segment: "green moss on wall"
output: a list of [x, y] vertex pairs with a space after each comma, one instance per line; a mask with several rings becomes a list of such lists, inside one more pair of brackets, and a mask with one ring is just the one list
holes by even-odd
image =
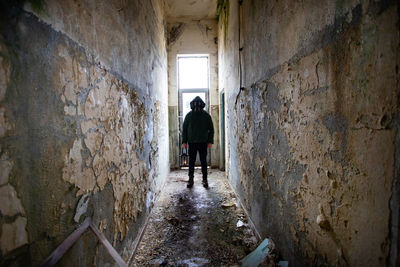
[[45, 12], [45, 0], [14, 0], [12, 1], [16, 3], [21, 6], [22, 6], [27, 3], [31, 3], [30, 4], [32, 7], [33, 11], [40, 14]]
[[217, 0], [217, 13], [216, 11], [218, 21], [220, 21], [223, 29], [222, 29], [224, 33], [224, 42], [226, 45], [227, 41], [228, 30], [229, 16], [229, 0]]

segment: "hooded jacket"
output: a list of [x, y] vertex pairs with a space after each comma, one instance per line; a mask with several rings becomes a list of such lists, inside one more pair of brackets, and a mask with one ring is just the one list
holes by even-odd
[[[193, 108], [186, 116], [184, 120], [182, 132], [182, 143], [209, 143], [213, 144], [213, 140], [214, 130], [212, 121], [211, 117], [207, 112], [202, 109], [196, 111]], [[196, 107], [195, 102], [201, 102], [204, 108], [204, 103], [200, 97], [196, 97], [191, 103], [191, 107]]]

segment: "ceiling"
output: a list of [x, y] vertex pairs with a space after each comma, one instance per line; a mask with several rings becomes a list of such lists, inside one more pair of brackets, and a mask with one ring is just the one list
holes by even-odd
[[174, 18], [190, 18], [195, 19], [216, 18], [217, 0], [165, 0], [167, 17]]

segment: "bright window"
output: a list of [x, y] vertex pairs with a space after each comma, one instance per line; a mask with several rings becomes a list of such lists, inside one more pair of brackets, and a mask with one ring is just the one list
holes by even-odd
[[209, 80], [208, 75], [208, 56], [204, 55], [179, 55], [178, 58], [178, 85], [179, 89], [208, 89]]

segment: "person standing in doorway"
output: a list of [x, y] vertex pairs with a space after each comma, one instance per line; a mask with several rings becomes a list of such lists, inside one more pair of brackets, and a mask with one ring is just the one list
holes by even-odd
[[187, 186], [189, 188], [193, 187], [194, 179], [194, 168], [197, 152], [199, 152], [202, 174], [202, 183], [205, 188], [208, 188], [207, 171], [207, 148], [212, 148], [214, 132], [213, 123], [210, 115], [204, 110], [205, 104], [203, 100], [197, 95], [190, 103], [191, 110], [185, 117], [183, 125], [182, 138], [182, 145], [185, 149], [189, 146], [189, 178]]

